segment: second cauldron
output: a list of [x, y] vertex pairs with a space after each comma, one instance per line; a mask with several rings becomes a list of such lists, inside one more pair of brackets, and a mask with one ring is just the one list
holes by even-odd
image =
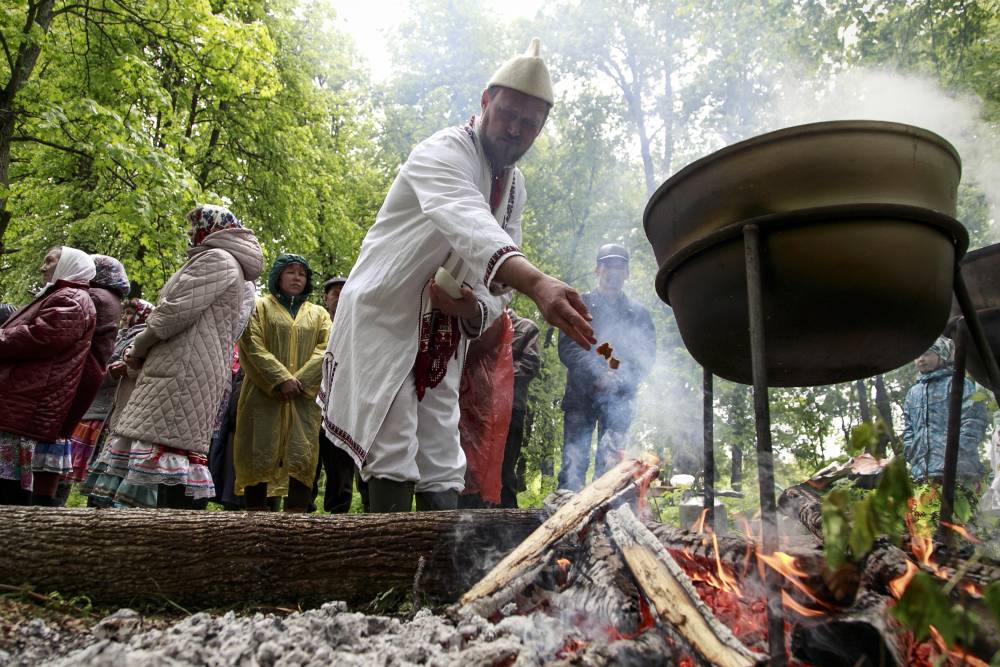
[[771, 386], [811, 386], [866, 377], [898, 367], [925, 351], [948, 322], [956, 261], [964, 254], [968, 240], [964, 227], [953, 219], [961, 168], [957, 151], [941, 137], [916, 127], [874, 121], [839, 121], [788, 128], [735, 144], [687, 166], [662, 185], [647, 204], [643, 224], [658, 261], [657, 292], [672, 307], [685, 345], [697, 361], [723, 379], [751, 383], [745, 260], [742, 230], [749, 223], [760, 228], [768, 381]]

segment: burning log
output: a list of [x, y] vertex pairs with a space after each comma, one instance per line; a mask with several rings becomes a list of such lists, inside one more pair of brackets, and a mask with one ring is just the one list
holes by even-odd
[[785, 515], [797, 519], [807, 531], [811, 534], [822, 544], [823, 538], [821, 503], [819, 496], [809, 488], [807, 484], [803, 484], [790, 487], [784, 490], [778, 500], [778, 507]]
[[804, 620], [794, 625], [791, 635], [791, 646], [793, 654], [798, 658], [817, 665], [853, 667], [873, 667], [906, 664], [906, 652], [903, 643], [904, 633], [888, 612], [890, 604], [886, 597], [870, 591], [865, 591], [859, 595], [854, 605], [842, 612]]
[[[622, 496], [649, 482], [657, 473], [656, 466], [634, 459], [625, 459], [562, 505], [549, 519], [509, 554], [486, 576], [461, 597], [460, 604], [474, 608], [480, 613], [487, 616], [505, 603], [498, 600], [489, 600], [496, 593], [508, 598], [529, 583], [544, 566], [544, 559], [551, 554], [551, 547], [569, 534], [585, 526], [592, 514]], [[513, 586], [514, 582], [521, 582], [522, 586]]]
[[623, 552], [625, 560], [644, 593], [656, 609], [659, 617], [680, 634], [695, 651], [711, 664], [726, 667], [749, 667], [763, 661], [765, 657], [751, 652], [737, 640], [730, 630], [715, 619], [712, 613], [700, 598], [687, 577], [655, 536], [642, 525], [626, 505], [607, 514], [607, 521], [613, 538]]

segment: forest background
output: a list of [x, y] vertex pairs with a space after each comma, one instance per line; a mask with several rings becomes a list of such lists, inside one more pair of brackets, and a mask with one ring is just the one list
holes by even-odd
[[[633, 253], [628, 293], [652, 312], [658, 333], [658, 364], [641, 390], [629, 446], [658, 454], [670, 471], [700, 471], [702, 371], [685, 351], [671, 313], [652, 291], [656, 265], [641, 226], [644, 204], [658, 184], [689, 162], [738, 139], [799, 122], [856, 116], [910, 122], [938, 131], [957, 146], [966, 164], [958, 211], [975, 248], [994, 241], [1000, 157], [1000, 1], [777, 0], [625, 1], [555, 0], [530, 19], [503, 17], [502, 8], [468, 0], [415, 0], [391, 40], [392, 75], [374, 83], [350, 38], [338, 30], [329, 0], [7, 0], [0, 11], [0, 290], [0, 301], [23, 305], [39, 285], [38, 265], [49, 245], [66, 244], [121, 258], [134, 282], [134, 295], [155, 301], [158, 288], [185, 259], [184, 213], [197, 202], [223, 203], [257, 233], [269, 263], [279, 252], [303, 253], [321, 278], [348, 272], [396, 171], [413, 145], [439, 128], [462, 122], [475, 112], [483, 85], [498, 64], [539, 35], [557, 86], [557, 101], [543, 134], [522, 163], [529, 192], [524, 246], [530, 260], [583, 291], [593, 287], [594, 251], [602, 242], [623, 242]], [[899, 404], [916, 374], [911, 364], [873, 382], [771, 391], [774, 442], [780, 463], [779, 482], [795, 482], [842, 454], [868, 403], [880, 403], [900, 431]], [[519, 296], [516, 308], [541, 324], [542, 375], [532, 384], [525, 462], [528, 484], [535, 497], [551, 489], [562, 441], [560, 400], [565, 380], [552, 329], [542, 323], [531, 302]], [[752, 403], [749, 387], [717, 380], [715, 402], [717, 467], [724, 487], [754, 476]]]

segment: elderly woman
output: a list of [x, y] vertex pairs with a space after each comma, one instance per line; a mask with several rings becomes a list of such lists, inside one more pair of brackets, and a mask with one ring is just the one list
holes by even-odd
[[[150, 302], [137, 298], [131, 298], [124, 303], [119, 329], [107, 367], [106, 384], [110, 385], [110, 398], [105, 399], [99, 393], [84, 419], [91, 417], [102, 420], [95, 446], [99, 445], [106, 440], [106, 436], [127, 403], [140, 371], [128, 368], [124, 361], [125, 352], [132, 344], [134, 340], [145, 328], [145, 323], [154, 306]], [[99, 456], [92, 456], [88, 473], [80, 488], [81, 495], [89, 495], [88, 506], [106, 506], [111, 504], [107, 496], [112, 494], [119, 484], [115, 483], [109, 494], [94, 493], [94, 488], [106, 468]], [[70, 441], [79, 436], [76, 430]], [[127, 456], [123, 462], [127, 465]], [[103, 385], [101, 391], [105, 391]]]
[[69, 419], [89, 354], [96, 324], [96, 309], [87, 288], [95, 275], [94, 263], [88, 254], [74, 248], [63, 246], [50, 249], [40, 269], [45, 285], [33, 301], [10, 317], [0, 329], [0, 440], [0, 502], [7, 504], [27, 504], [30, 495], [31, 504], [51, 506], [60, 476], [72, 470], [69, 443], [65, 440], [74, 428]]
[[319, 454], [320, 410], [315, 400], [321, 379], [321, 364], [331, 327], [331, 319], [325, 308], [307, 301], [312, 289], [312, 272], [306, 260], [299, 255], [283, 254], [273, 263], [268, 280], [268, 294], [258, 300], [249, 325], [239, 342], [240, 363], [245, 375], [237, 411], [237, 424], [234, 442], [234, 460], [236, 471], [236, 488], [244, 491], [247, 510], [268, 510], [267, 496], [279, 497], [287, 491], [285, 512], [306, 512], [311, 499], [311, 491]]
[[123, 265], [115, 258], [103, 255], [92, 255], [96, 272], [88, 290], [96, 309], [96, 326], [91, 346], [77, 394], [76, 407], [67, 417], [74, 430], [69, 440], [73, 469], [63, 477], [68, 482], [81, 482], [86, 475], [88, 464], [110, 408], [116, 383], [107, 373], [108, 364], [112, 355], [122, 311], [122, 300], [128, 296], [130, 284]]
[[136, 337], [126, 362], [142, 370], [127, 404], [115, 424], [100, 461], [105, 471], [94, 490], [126, 506], [154, 506], [154, 491], [159, 484], [183, 486], [187, 496], [204, 499], [215, 494], [206, 462], [214, 419], [229, 379], [233, 345], [245, 324], [242, 314], [249, 311], [247, 282], [256, 279], [262, 271], [261, 247], [253, 233], [244, 227], [227, 208], [202, 204], [188, 213], [190, 244], [189, 259], [166, 283], [142, 333]]

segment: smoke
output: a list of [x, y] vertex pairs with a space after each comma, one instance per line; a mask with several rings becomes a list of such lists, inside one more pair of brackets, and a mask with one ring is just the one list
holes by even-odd
[[777, 88], [784, 93], [777, 96], [771, 115], [765, 120], [772, 129], [811, 122], [854, 119], [893, 121], [917, 126], [937, 133], [954, 145], [963, 159], [963, 183], [973, 184], [985, 194], [989, 208], [990, 235], [996, 240], [997, 232], [992, 223], [1000, 216], [1000, 142], [997, 131], [983, 119], [982, 101], [974, 95], [959, 95], [945, 91], [938, 83], [926, 77], [865, 68], [856, 68], [842, 72], [829, 81], [805, 81], [800, 78], [791, 78], [778, 82]]

